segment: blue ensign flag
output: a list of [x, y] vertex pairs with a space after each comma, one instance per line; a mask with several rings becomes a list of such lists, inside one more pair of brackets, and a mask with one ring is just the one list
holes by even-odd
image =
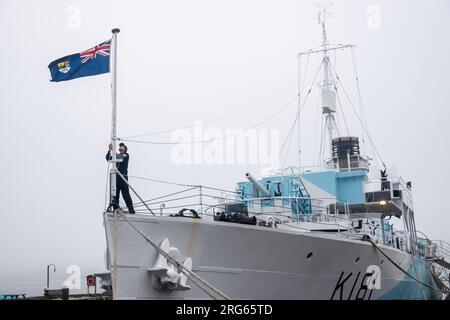
[[51, 74], [51, 81], [56, 82], [69, 80], [81, 77], [91, 76], [106, 73], [108, 73], [110, 68], [109, 65], [110, 59], [111, 39], [83, 52], [69, 55], [51, 62], [48, 67]]

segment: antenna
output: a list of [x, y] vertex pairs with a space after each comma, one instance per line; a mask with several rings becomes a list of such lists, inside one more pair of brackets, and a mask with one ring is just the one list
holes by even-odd
[[323, 5], [317, 2], [317, 6], [321, 9], [318, 13], [318, 24], [320, 24], [322, 28], [322, 46], [321, 50], [323, 53], [323, 80], [321, 85], [322, 89], [321, 93], [322, 105], [322, 113], [325, 117], [326, 121], [326, 125], [329, 136], [331, 147], [333, 138], [336, 136], [336, 122], [335, 118], [336, 108], [336, 93], [334, 90], [335, 86], [329, 72], [329, 70], [328, 41], [326, 29], [326, 16], [332, 16], [328, 9], [334, 4], [328, 1], [327, 5]]
[[317, 7], [321, 8], [320, 9], [320, 11], [318, 13], [318, 24], [322, 25], [323, 30], [326, 36], [325, 26], [326, 18], [327, 15], [331, 17], [333, 17], [332, 13], [328, 10], [330, 7], [334, 5], [332, 2], [329, 2], [325, 5], [324, 5], [320, 3], [316, 3]]
[[[322, 33], [322, 42], [319, 48], [316, 48], [301, 52], [298, 54], [299, 64], [299, 74], [301, 71], [301, 57], [306, 55], [308, 57], [313, 54], [322, 54], [322, 61], [320, 69], [322, 72], [322, 80], [318, 83], [321, 93], [322, 114], [325, 122], [326, 133], [323, 134], [323, 141], [329, 135], [330, 157], [333, 157], [333, 141], [338, 135], [336, 120], [336, 102], [337, 96], [335, 78], [333, 77], [332, 66], [329, 58], [329, 54], [347, 48], [354, 48], [354, 45], [350, 44], [329, 44], [328, 39], [326, 24], [327, 17], [333, 17], [329, 10], [333, 3], [331, 2], [326, 2], [326, 4], [316, 3], [317, 7], [319, 8], [317, 16], [318, 20], [318, 25], [320, 25]], [[322, 154], [322, 147], [319, 156], [320, 158]], [[300, 153], [300, 145], [299, 147], [299, 155]]]

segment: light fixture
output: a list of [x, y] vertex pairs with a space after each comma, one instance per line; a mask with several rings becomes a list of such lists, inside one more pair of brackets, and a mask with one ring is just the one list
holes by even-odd
[[386, 200], [382, 200], [378, 203], [382, 206], [383, 206], [387, 205], [387, 201]]

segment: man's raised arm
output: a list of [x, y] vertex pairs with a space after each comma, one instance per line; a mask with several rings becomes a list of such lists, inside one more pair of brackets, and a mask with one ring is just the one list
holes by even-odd
[[106, 160], [108, 161], [112, 159], [111, 152], [112, 148], [112, 144], [109, 144], [109, 149], [106, 155]]

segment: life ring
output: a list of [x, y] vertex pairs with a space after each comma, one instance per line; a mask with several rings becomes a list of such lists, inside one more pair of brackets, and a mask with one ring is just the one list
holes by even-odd
[[91, 275], [90, 275], [88, 276], [87, 277], [87, 286], [90, 287], [94, 286], [96, 285], [96, 281], [95, 276]]

